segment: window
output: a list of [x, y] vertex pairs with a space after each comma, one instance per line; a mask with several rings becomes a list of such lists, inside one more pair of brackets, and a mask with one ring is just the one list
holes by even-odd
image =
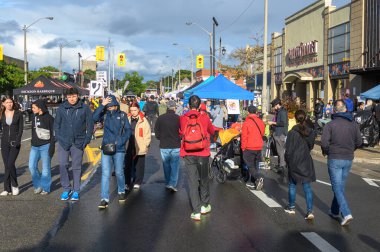
[[348, 61], [350, 57], [350, 23], [346, 23], [341, 25], [332, 28], [331, 27], [329, 31], [328, 46], [328, 64], [339, 63], [339, 62]]
[[279, 47], [275, 49], [274, 56], [274, 72], [275, 74], [280, 73], [282, 73], [282, 47]]

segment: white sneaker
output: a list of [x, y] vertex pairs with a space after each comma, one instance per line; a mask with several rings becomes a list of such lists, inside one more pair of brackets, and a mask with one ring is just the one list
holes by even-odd
[[19, 194], [19, 188], [17, 187], [13, 187], [12, 185], [12, 195], [15, 196]]
[[34, 194], [40, 194], [42, 192], [42, 188], [38, 187], [40, 188], [34, 189]]
[[137, 190], [140, 189], [140, 185], [139, 184], [135, 184], [133, 187], [133, 189]]
[[153, 133], [151, 133], [152, 136], [156, 136], [155, 135], [154, 131]]
[[4, 192], [0, 193], [0, 196], [7, 196], [11, 194], [12, 193], [10, 193], [6, 191], [2, 191]]
[[341, 223], [341, 226], [344, 226], [349, 224], [353, 219], [352, 215], [349, 215], [345, 217], [344, 218]]

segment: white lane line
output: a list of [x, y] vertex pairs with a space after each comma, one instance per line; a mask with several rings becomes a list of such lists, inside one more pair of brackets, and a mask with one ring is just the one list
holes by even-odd
[[380, 180], [376, 179], [364, 178], [362, 178], [364, 181], [370, 185], [375, 187], [379, 187], [379, 185], [378, 185], [373, 181], [380, 181]]
[[281, 205], [280, 205], [275, 201], [271, 198], [270, 198], [263, 192], [262, 191], [250, 190], [254, 195], [255, 195], [267, 205], [272, 208], [279, 207], [281, 207]]
[[[26, 139], [21, 140], [21, 142], [23, 142], [31, 139], [31, 137]], [[0, 149], [1, 151], [1, 147]]]
[[315, 180], [319, 183], [324, 184], [326, 185], [331, 186], [331, 184], [320, 180]]
[[316, 233], [314, 232], [301, 232], [302, 235], [307, 239], [315, 246], [321, 251], [326, 252], [340, 252], [336, 248], [331, 245]]

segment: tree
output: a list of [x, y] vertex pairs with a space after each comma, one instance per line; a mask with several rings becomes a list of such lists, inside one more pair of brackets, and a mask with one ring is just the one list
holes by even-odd
[[146, 82], [145, 85], [147, 88], [148, 89], [157, 89], [157, 87], [159, 83], [156, 82], [152, 80], [150, 80]]
[[52, 78], [52, 72], [58, 72], [60, 71], [56, 68], [52, 66], [46, 66], [44, 67], [39, 68], [41, 69], [30, 71], [28, 73], [28, 80], [32, 81], [33, 80], [37, 78], [41, 75], [43, 75], [50, 78], [51, 76]]
[[83, 74], [85, 79], [90, 80], [96, 80], [96, 71], [90, 69], [86, 69]]
[[[252, 76], [254, 72], [261, 71], [263, 66], [262, 57], [263, 59], [263, 48], [260, 44], [262, 37], [257, 34], [253, 38], [255, 41], [255, 45], [248, 45], [244, 48], [238, 48], [233, 51], [229, 56], [233, 59], [238, 61], [238, 64], [233, 66], [225, 65], [221, 64], [220, 67], [222, 73], [227, 72], [231, 73], [235, 79], [244, 78]], [[253, 66], [254, 71], [250, 71], [252, 66]]]
[[13, 89], [21, 87], [24, 85], [24, 74], [23, 70], [18, 67], [14, 64], [8, 64], [3, 61], [0, 61], [0, 93], [3, 94], [8, 93], [12, 93]]
[[[191, 80], [191, 71], [189, 70], [182, 70], [181, 68], [180, 73], [180, 81], [181, 81], [186, 78], [189, 78], [187, 79]], [[178, 70], [175, 74], [174, 79], [176, 81], [178, 81], [179, 72]]]
[[129, 81], [129, 83], [127, 89], [131, 91], [135, 94], [139, 96], [141, 95], [141, 93], [145, 92], [147, 87], [143, 83], [143, 81], [144, 77], [139, 75], [139, 73], [135, 71], [131, 73], [126, 73], [122, 81], [121, 82], [124, 86], [124, 82]]

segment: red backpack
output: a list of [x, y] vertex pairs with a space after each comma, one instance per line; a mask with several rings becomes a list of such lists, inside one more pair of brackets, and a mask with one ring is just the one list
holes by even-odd
[[187, 122], [183, 137], [183, 147], [185, 151], [190, 152], [202, 151], [206, 146], [205, 139], [206, 141], [205, 135], [204, 137], [202, 126], [198, 119], [198, 115], [190, 115], [187, 120]]

